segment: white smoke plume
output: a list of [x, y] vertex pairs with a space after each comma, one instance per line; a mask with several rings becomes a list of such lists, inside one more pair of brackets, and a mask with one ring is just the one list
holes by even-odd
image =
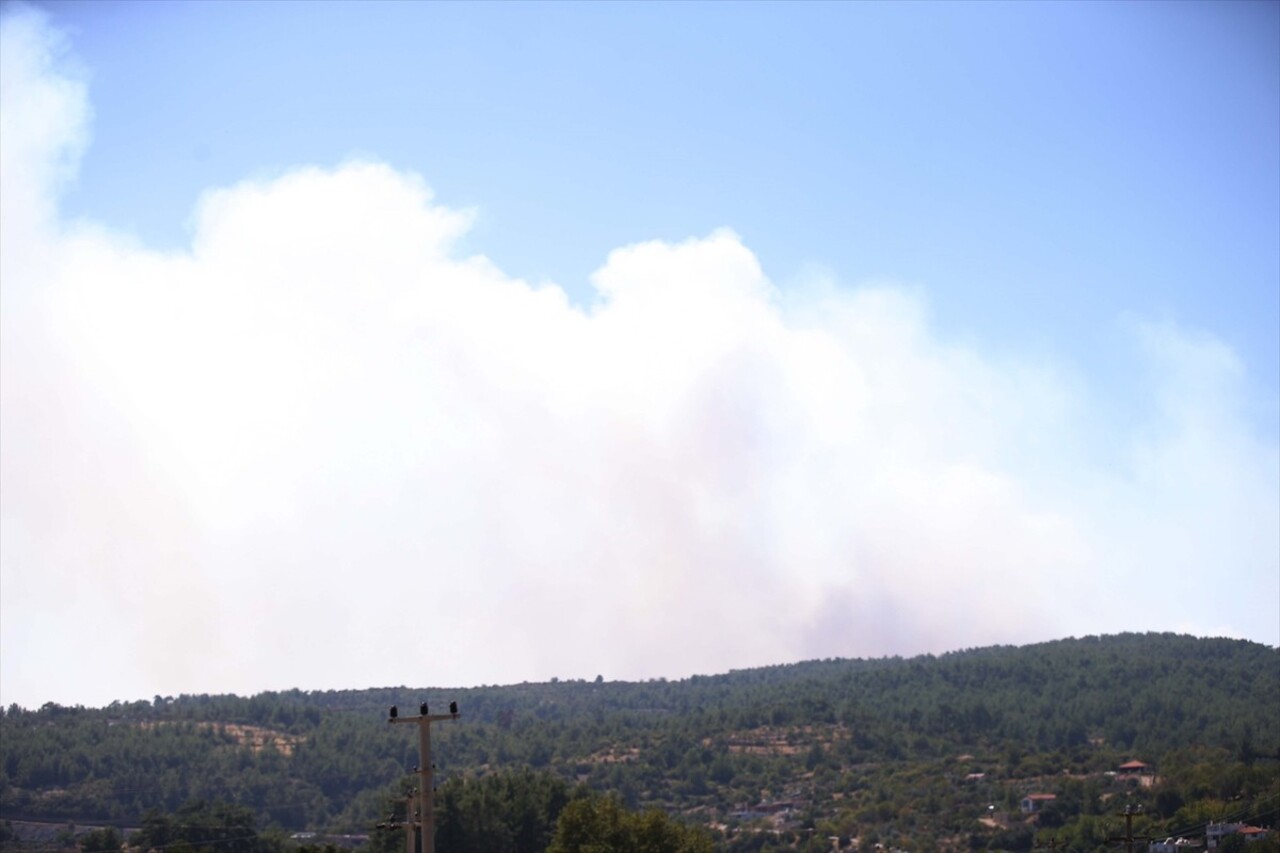
[[422, 179], [370, 161], [311, 168], [209, 191], [198, 203], [189, 248], [162, 254], [95, 223], [64, 221], [57, 206], [88, 136], [88, 94], [60, 59], [60, 43], [37, 13], [18, 9], [3, 18], [2, 353], [0, 360], [0, 685], [4, 701], [96, 703], [161, 694], [406, 684], [465, 685], [562, 677], [667, 678], [812, 657], [904, 654], [1096, 632], [1156, 629], [1280, 639], [1280, 516], [1277, 451], [1248, 426], [1240, 365], [1226, 343], [1167, 324], [1133, 324], [1135, 344], [1148, 352], [1158, 407], [1101, 453], [1091, 439], [1089, 388], [1067, 365], [1026, 364], [937, 338], [924, 292], [888, 285], [850, 287], [828, 281], [778, 288], [733, 231], [618, 248], [594, 275], [595, 304], [577, 307], [555, 285], [534, 286], [456, 248], [471, 215], [436, 202]]

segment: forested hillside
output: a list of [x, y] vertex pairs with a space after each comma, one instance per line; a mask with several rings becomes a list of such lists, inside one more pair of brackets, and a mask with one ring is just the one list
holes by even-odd
[[[1146, 807], [1142, 827], [1153, 836], [1233, 815], [1274, 823], [1280, 784], [1280, 651], [1254, 643], [1163, 634], [1074, 639], [1018, 648], [998, 647], [907, 659], [815, 661], [676, 681], [570, 681], [465, 689], [405, 688], [228, 696], [164, 697], [94, 709], [48, 705], [33, 711], [11, 706], [0, 719], [0, 817], [138, 825], [148, 812], [174, 812], [190, 801], [227, 802], [251, 808], [260, 825], [293, 830], [369, 832], [417, 763], [417, 739], [403, 727], [386, 725], [387, 707], [458, 701], [462, 717], [432, 728], [442, 794], [438, 808], [463, 809], [481, 777], [508, 778], [517, 770], [615, 795], [626, 808], [657, 807], [681, 819], [715, 828], [722, 849], [746, 850], [836, 837], [917, 849], [996, 847], [1027, 849], [1039, 834], [1052, 829], [1080, 849], [1095, 849], [1115, 828], [1104, 819], [1122, 805]], [[1027, 793], [1055, 794], [1050, 806], [1027, 819], [1018, 808]], [[1141, 773], [1117, 771], [1132, 758], [1151, 766]]]

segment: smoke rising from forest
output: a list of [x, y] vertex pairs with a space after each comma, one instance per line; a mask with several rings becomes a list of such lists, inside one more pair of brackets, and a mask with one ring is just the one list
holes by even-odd
[[61, 219], [57, 203], [90, 136], [89, 92], [61, 64], [57, 38], [33, 12], [4, 18], [2, 279], [3, 702], [105, 701], [167, 693], [400, 684], [476, 684], [564, 677], [670, 677], [814, 657], [904, 654], [1096, 632], [1163, 628], [1277, 641], [1278, 451], [1249, 428], [1239, 363], [1227, 344], [1171, 323], [1132, 321], [1133, 344], [1150, 358], [1152, 404], [1142, 422], [1100, 439], [1091, 391], [1071, 367], [940, 338], [931, 326], [927, 291], [886, 282], [855, 286], [822, 277], [780, 288], [733, 231], [620, 247], [594, 273], [595, 303], [574, 305], [554, 283], [529, 283], [458, 247], [473, 215], [434, 200], [423, 178], [363, 160], [210, 189], [196, 204], [188, 250], [158, 253], [104, 224]]

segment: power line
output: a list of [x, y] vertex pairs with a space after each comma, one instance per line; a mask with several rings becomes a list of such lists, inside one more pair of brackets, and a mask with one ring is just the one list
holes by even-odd
[[1202, 834], [1210, 823], [1251, 822], [1259, 820], [1268, 815], [1275, 813], [1275, 809], [1263, 811], [1257, 811], [1258, 807], [1272, 800], [1280, 799], [1280, 794], [1269, 794], [1234, 812], [1225, 815], [1220, 819], [1211, 819], [1207, 821], [1194, 824], [1166, 833], [1167, 837], [1179, 837], [1194, 834]]

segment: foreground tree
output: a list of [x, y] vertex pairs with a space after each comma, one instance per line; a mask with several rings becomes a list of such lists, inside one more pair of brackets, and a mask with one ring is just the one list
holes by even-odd
[[80, 846], [82, 853], [119, 853], [123, 845], [123, 838], [117, 829], [113, 827], [107, 827], [89, 832], [80, 840]]
[[627, 811], [613, 798], [599, 797], [572, 801], [562, 811], [556, 827], [556, 833], [547, 853], [710, 853], [713, 849], [710, 838], [703, 830], [674, 823], [661, 811], [655, 810], [639, 813]]
[[153, 812], [145, 817], [139, 830], [130, 837], [130, 846], [142, 850], [209, 850], [218, 853], [279, 853], [280, 845], [276, 840], [261, 837], [257, 831], [255, 817], [251, 809], [238, 805], [193, 801], [182, 806], [176, 813], [169, 815]]

